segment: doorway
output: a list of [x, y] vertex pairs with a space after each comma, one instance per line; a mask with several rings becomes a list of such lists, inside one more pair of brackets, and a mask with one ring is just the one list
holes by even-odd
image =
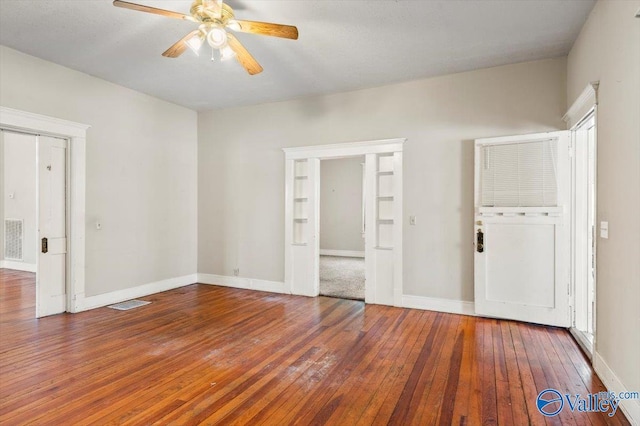
[[596, 120], [594, 107], [572, 130], [574, 150], [573, 177], [573, 256], [574, 260], [573, 269], [573, 322], [571, 330], [573, 335], [588, 355], [592, 354], [594, 346], [595, 326], [595, 317], [596, 243], [595, 233], [596, 191]]
[[338, 159], [321, 160], [320, 165], [320, 220], [319, 295], [324, 296], [365, 301], [365, 243], [364, 206], [364, 156], [357, 156]]
[[42, 234], [36, 237], [36, 262], [37, 278], [56, 277], [54, 281], [49, 281], [44, 285], [36, 284], [36, 318], [66, 311], [71, 312], [79, 312], [85, 309], [85, 215], [86, 133], [90, 126], [65, 120], [0, 106], [0, 128], [8, 131], [30, 135], [37, 138], [36, 148], [38, 161], [36, 169], [38, 197], [36, 203], [37, 224]]
[[285, 287], [293, 294], [314, 297], [319, 296], [320, 216], [320, 161], [324, 160], [360, 156], [365, 156], [365, 182], [364, 187], [365, 209], [365, 303], [402, 306], [402, 179], [403, 175], [402, 162], [404, 139], [383, 140], [316, 146], [285, 148], [285, 231]]
[[35, 297], [36, 317], [51, 315], [66, 311], [67, 244], [67, 139], [5, 129], [1, 129], [0, 144], [2, 151], [0, 170], [2, 180], [2, 213], [3, 232], [0, 238], [3, 243], [1, 254], [3, 268], [11, 270], [33, 273], [36, 287]]

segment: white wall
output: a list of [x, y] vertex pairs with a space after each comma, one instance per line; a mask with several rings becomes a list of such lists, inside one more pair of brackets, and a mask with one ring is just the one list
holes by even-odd
[[[87, 226], [86, 233], [86, 296], [93, 296], [162, 280], [196, 273], [197, 227], [197, 113], [187, 109], [4, 47], [0, 47], [0, 105], [91, 125], [87, 134], [86, 201]], [[102, 230], [96, 230], [95, 221], [101, 221]]]
[[276, 281], [284, 280], [284, 154], [280, 148], [399, 137], [406, 138], [404, 161], [404, 211], [407, 216], [417, 215], [418, 225], [411, 226], [405, 220], [404, 237], [404, 294], [473, 301], [473, 138], [556, 130], [565, 128], [561, 119], [566, 109], [566, 60], [562, 58], [505, 66], [345, 93], [269, 104], [200, 113], [198, 122], [199, 140], [199, 229], [198, 272], [231, 276], [237, 266], [241, 276]]
[[[2, 183], [3, 187], [3, 207], [0, 225], [0, 232], [4, 237], [4, 221], [7, 218], [23, 220], [23, 256], [22, 263], [35, 267], [37, 243], [36, 204], [36, 138], [32, 135], [25, 135], [8, 132], [0, 132], [4, 147], [2, 153], [3, 158], [0, 164], [0, 171], [3, 175]], [[4, 252], [0, 258], [4, 260]]]
[[350, 158], [326, 160], [321, 161], [320, 181], [320, 250], [326, 250], [359, 251], [364, 253], [364, 240], [362, 234], [362, 185], [364, 156]]
[[[609, 221], [609, 239], [597, 239], [597, 303], [596, 352], [629, 391], [640, 390], [640, 160], [640, 19], [633, 17], [640, 8], [640, 0], [628, 1], [598, 1], [568, 57], [568, 105], [571, 105], [589, 82], [599, 80], [597, 130], [597, 222]], [[635, 401], [635, 421], [640, 423], [640, 401]], [[603, 375], [596, 358], [596, 369]]]

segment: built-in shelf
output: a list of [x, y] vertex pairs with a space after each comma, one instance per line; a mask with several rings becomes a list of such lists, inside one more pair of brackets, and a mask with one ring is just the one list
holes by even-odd
[[385, 246], [375, 246], [377, 247], [373, 247], [377, 250], [393, 250], [393, 247]]
[[394, 220], [392, 219], [378, 219], [377, 222], [379, 224], [391, 224], [391, 226], [394, 222]]
[[394, 197], [392, 196], [379, 196], [376, 198], [380, 201], [393, 201], [394, 199]]
[[377, 175], [382, 176], [390, 176], [394, 174], [394, 172], [392, 171], [379, 171], [378, 170]]
[[308, 219], [306, 218], [296, 218], [295, 217], [294, 222], [299, 223], [307, 223], [308, 221]]
[[299, 202], [303, 202], [308, 201], [308, 198], [306, 197], [297, 197], [299, 198], [294, 198], [294, 201]]

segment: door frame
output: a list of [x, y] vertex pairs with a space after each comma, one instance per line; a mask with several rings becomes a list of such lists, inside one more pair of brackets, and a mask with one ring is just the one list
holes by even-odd
[[20, 132], [51, 136], [68, 140], [67, 167], [67, 189], [66, 193], [68, 249], [67, 256], [66, 293], [66, 311], [72, 313], [81, 311], [85, 292], [85, 227], [86, 219], [85, 215], [86, 191], [86, 134], [90, 126], [57, 118], [0, 106], [0, 127]]
[[[589, 82], [562, 118], [571, 132], [572, 154], [572, 180], [571, 193], [572, 205], [571, 220], [572, 224], [571, 253], [571, 324], [569, 331], [588, 358], [592, 359], [597, 343], [597, 260], [598, 238], [597, 232], [598, 226], [597, 208], [598, 190], [598, 159], [597, 155], [598, 145], [598, 95], [599, 81]], [[591, 343], [582, 331], [576, 328], [576, 298], [577, 294], [576, 287], [577, 270], [586, 266], [577, 256], [578, 235], [575, 226], [577, 212], [575, 207], [576, 199], [576, 163], [577, 159], [576, 153], [576, 132], [584, 123], [592, 115], [595, 123], [594, 158], [594, 182], [595, 186], [593, 203], [596, 207], [594, 214], [593, 255], [594, 260], [593, 271], [593, 294], [594, 301], [593, 312], [593, 333]]]
[[[393, 236], [394, 240], [393, 259], [393, 306], [402, 306], [403, 281], [403, 232], [402, 169], [402, 155], [405, 138], [389, 139], [300, 147], [284, 148], [285, 157], [285, 288], [293, 294], [293, 274], [294, 262], [292, 249], [294, 245], [294, 237], [290, 224], [294, 215], [293, 198], [294, 167], [292, 165], [295, 160], [304, 160], [316, 162], [329, 159], [380, 154], [399, 154], [395, 162], [397, 170], [394, 174], [394, 225]], [[315, 230], [319, 230], [319, 203], [315, 202], [314, 211], [311, 215], [313, 222], [308, 224]], [[367, 261], [367, 257], [372, 260], [371, 252], [365, 255], [366, 276], [375, 276], [374, 261]], [[371, 200], [376, 195], [370, 191], [375, 188], [375, 183], [367, 181], [363, 191], [367, 199]], [[319, 238], [310, 243], [313, 259], [319, 258]], [[318, 264], [316, 259], [312, 270], [315, 287], [319, 289], [319, 277]], [[320, 179], [314, 179], [314, 187], [308, 189], [311, 194], [319, 194]], [[366, 297], [366, 303], [377, 303], [370, 298]], [[373, 179], [372, 174], [366, 179]], [[372, 218], [367, 217], [370, 224]], [[370, 294], [366, 287], [365, 293]], [[371, 224], [368, 229], [374, 229]]]

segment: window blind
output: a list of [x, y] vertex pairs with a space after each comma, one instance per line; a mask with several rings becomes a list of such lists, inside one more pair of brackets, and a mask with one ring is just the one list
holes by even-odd
[[481, 151], [481, 203], [483, 207], [548, 207], [557, 206], [557, 139], [519, 143], [482, 146]]

